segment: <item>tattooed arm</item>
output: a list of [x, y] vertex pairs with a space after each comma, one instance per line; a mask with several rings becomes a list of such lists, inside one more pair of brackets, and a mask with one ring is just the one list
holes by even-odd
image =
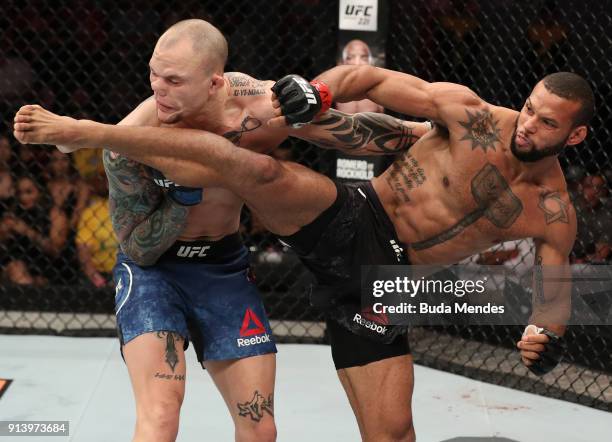
[[161, 189], [154, 184], [149, 170], [143, 165], [122, 156], [115, 155], [106, 149], [103, 155], [105, 169], [109, 183], [110, 211], [114, 229], [123, 251], [127, 255], [138, 264], [144, 266], [154, 264], [157, 260], [175, 241], [186, 224], [188, 209], [175, 203], [169, 198], [165, 198]]
[[368, 112], [353, 114], [347, 114], [334, 109], [331, 109], [311, 124], [299, 129], [292, 129], [290, 135], [310, 142], [324, 148], [333, 148], [352, 155], [393, 155], [407, 150], [423, 135], [431, 128], [430, 123], [420, 123], [403, 121], [384, 114]]
[[571, 289], [572, 275], [568, 257], [576, 236], [576, 215], [566, 192], [552, 192], [545, 190], [540, 194], [538, 208], [544, 213], [544, 219], [540, 221], [543, 231], [541, 237], [535, 239], [536, 255], [533, 278], [533, 289], [532, 312], [529, 323], [516, 347], [520, 350], [522, 362], [535, 374], [541, 376], [553, 370], [563, 358], [565, 353], [565, 344], [562, 338], [565, 333], [567, 322], [571, 315]]
[[104, 164], [109, 183], [109, 189], [110, 209], [113, 226], [123, 252], [138, 264], [145, 266], [154, 264], [157, 260], [175, 241], [186, 224], [188, 209], [173, 202], [170, 198], [166, 198], [160, 188], [154, 184], [149, 170], [143, 165], [125, 157], [116, 155], [105, 149], [103, 156]]
[[561, 336], [565, 331], [565, 325], [571, 314], [571, 271], [568, 258], [576, 238], [577, 224], [575, 211], [566, 193], [543, 191], [540, 195], [538, 205], [543, 217], [543, 223], [546, 232], [541, 239], [536, 239], [536, 259], [534, 269], [533, 285], [532, 312], [530, 323], [546, 328]]
[[[324, 148], [333, 148], [355, 155], [396, 154], [407, 149], [431, 128], [428, 123], [405, 122], [387, 115], [371, 112], [348, 114], [332, 109], [312, 124], [299, 129], [284, 129], [282, 135], [300, 138]], [[280, 134], [279, 130], [262, 125], [262, 120], [252, 116], [272, 116], [270, 104], [272, 82], [258, 80], [241, 73], [225, 73], [230, 86], [230, 93], [233, 98], [241, 101], [244, 107], [249, 109], [250, 116], [243, 121], [240, 130], [229, 132], [223, 135], [235, 144], [240, 145], [242, 135], [253, 130], [275, 131]]]
[[[109, 184], [109, 197], [111, 217], [115, 233], [119, 241], [122, 251], [136, 263], [143, 266], [152, 265], [174, 243], [186, 224], [188, 213], [188, 209], [165, 197], [163, 192], [153, 181], [150, 168], [125, 156], [117, 155], [108, 150], [103, 150], [103, 161]], [[153, 125], [157, 122], [154, 102], [149, 98], [118, 124], [129, 126]]]

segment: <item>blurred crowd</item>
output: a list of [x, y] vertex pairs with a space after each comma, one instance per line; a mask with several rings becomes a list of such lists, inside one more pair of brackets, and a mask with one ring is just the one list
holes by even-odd
[[56, 150], [20, 145], [7, 136], [1, 136], [0, 142], [0, 276], [4, 283], [23, 285], [70, 284], [86, 282], [100, 288], [109, 284], [117, 250], [117, 242], [113, 232], [108, 209], [108, 185], [101, 163], [100, 151], [83, 151], [73, 155], [66, 155]]
[[[373, 52], [363, 40], [354, 39], [343, 43], [340, 61], [333, 55], [338, 53], [335, 4], [318, 0], [300, 0], [294, 3], [272, 0], [268, 8], [253, 8], [249, 0], [238, 0], [229, 5], [188, 0], [173, 8], [165, 2], [137, 0], [130, 2], [79, 0], [58, 3], [40, 0], [4, 4], [6, 18], [0, 18], [0, 147], [0, 278], [3, 283], [29, 285], [88, 283], [99, 288], [109, 284], [117, 247], [108, 212], [108, 191], [99, 151], [89, 150], [66, 156], [54, 150], [19, 145], [9, 133], [14, 111], [25, 102], [36, 102], [59, 113], [116, 122], [136, 104], [151, 94], [147, 80], [147, 64], [155, 38], [170, 24], [187, 17], [207, 18], [220, 27], [230, 42], [229, 70], [243, 71], [261, 78], [276, 78], [288, 72], [298, 72], [309, 77], [334, 64], [335, 60], [348, 64], [373, 63], [376, 54], [385, 52], [382, 47]], [[546, 0], [541, 8], [524, 19], [525, 31], [504, 51], [481, 44], [487, 31], [512, 32], [492, 2], [442, 0], [421, 3], [419, 20], [391, 20], [387, 47], [388, 67], [418, 74], [424, 78], [467, 83], [488, 100], [519, 104], [541, 74], [564, 67], [583, 53], [582, 45], [588, 45], [575, 29], [581, 22], [566, 21], [559, 2]], [[578, 216], [578, 237], [570, 260], [575, 263], [609, 264], [612, 260], [612, 170], [606, 149], [610, 111], [607, 105], [598, 108], [598, 119], [586, 148], [571, 149], [561, 160]], [[287, 254], [255, 218], [245, 211], [241, 228], [256, 262], [280, 263]], [[293, 140], [273, 154], [280, 158], [298, 160], [321, 172], [331, 174], [333, 157]], [[481, 263], [514, 265], [518, 262], [533, 262], [533, 244], [526, 242], [504, 244], [473, 259]], [[367, 101], [346, 104], [345, 111], [382, 111], [375, 103]], [[390, 16], [411, 16], [412, 2], [394, 2]], [[597, 56], [578, 59], [594, 75], [601, 70]], [[481, 63], [488, 50], [501, 57], [497, 63]], [[600, 97], [609, 93], [608, 81], [596, 85]]]

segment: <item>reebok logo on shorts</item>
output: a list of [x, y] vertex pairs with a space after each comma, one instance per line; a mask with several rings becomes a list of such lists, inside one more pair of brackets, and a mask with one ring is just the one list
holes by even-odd
[[386, 335], [387, 329], [385, 326], [379, 325], [372, 321], [367, 320], [358, 313], [356, 313], [353, 319], [353, 321], [360, 325], [377, 333], [382, 335]]
[[[240, 333], [241, 338], [236, 339], [238, 347], [241, 347], [270, 342], [270, 337], [267, 333], [261, 321], [253, 311], [249, 308], [247, 308], [244, 316]], [[256, 335], [263, 335], [264, 336], [258, 336]], [[253, 336], [249, 338], [245, 337]]]

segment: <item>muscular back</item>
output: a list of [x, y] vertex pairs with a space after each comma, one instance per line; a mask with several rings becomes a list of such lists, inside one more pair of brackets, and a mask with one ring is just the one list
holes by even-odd
[[575, 214], [569, 200], [564, 179], [558, 161], [544, 173], [528, 177], [517, 169], [509, 146], [519, 112], [487, 105], [474, 109], [467, 108], [449, 129], [441, 125], [418, 141], [410, 150], [397, 159], [383, 175], [374, 181], [374, 185], [394, 224], [400, 239], [410, 246], [409, 255], [413, 263], [453, 263], [503, 241], [528, 237], [550, 242], [551, 235], [564, 231], [567, 238], [575, 234]]

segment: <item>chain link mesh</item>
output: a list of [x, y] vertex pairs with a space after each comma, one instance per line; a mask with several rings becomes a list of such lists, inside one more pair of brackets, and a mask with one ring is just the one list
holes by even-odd
[[[195, 17], [208, 19], [228, 37], [230, 52], [227, 70], [244, 72], [261, 79], [274, 79], [293, 71], [309, 78], [334, 65], [337, 52], [337, 2], [318, 0], [284, 0], [215, 2], [197, 1], [24, 0], [4, 2], [0, 25], [0, 267], [0, 330], [7, 333], [50, 333], [114, 336], [113, 300], [108, 259], [93, 255], [116, 248], [104, 208], [105, 194], [99, 152], [64, 156], [18, 144], [10, 134], [13, 114], [22, 104], [35, 102], [61, 114], [116, 123], [149, 94], [148, 61], [156, 40], [163, 30], [180, 19]], [[535, 83], [546, 73], [566, 69], [586, 75], [596, 91], [597, 112], [588, 141], [560, 157], [579, 218], [579, 235], [571, 258], [574, 263], [611, 264], [612, 200], [609, 196], [612, 174], [608, 144], [610, 137], [610, 75], [612, 58], [610, 2], [468, 0], [390, 1], [390, 22], [386, 57], [388, 68], [409, 72], [431, 81], [450, 81], [466, 84], [489, 102], [519, 108]], [[569, 355], [559, 368], [538, 380], [522, 366], [514, 346], [521, 331], [515, 327], [447, 327], [413, 329], [410, 337], [416, 360], [423, 364], [513, 387], [611, 410], [612, 330], [604, 326], [572, 327], [568, 333]], [[320, 315], [308, 306], [305, 288], [313, 281], [294, 255], [285, 251], [245, 209], [242, 228], [251, 249], [259, 285], [276, 334], [284, 341], [324, 341], [324, 330]], [[289, 139], [277, 153], [332, 177], [335, 154]], [[533, 242], [525, 240], [504, 245], [472, 259], [483, 263], [528, 266], [533, 262]], [[60, 218], [66, 232], [61, 241], [48, 241]]]
[[[477, 0], [452, 1], [391, 2], [391, 17], [386, 65], [391, 69], [412, 73], [428, 81], [449, 81], [467, 85], [489, 102], [519, 109], [533, 87], [546, 74], [558, 71], [571, 71], [581, 74], [590, 81], [595, 91], [597, 111], [587, 141], [574, 149], [568, 149], [560, 158], [568, 183], [568, 187], [578, 215], [578, 237], [571, 257], [573, 263], [610, 264], [612, 260], [612, 199], [609, 194], [612, 183], [612, 163], [610, 159], [610, 73], [612, 66], [612, 22], [610, 1], [590, 2], [543, 0], [529, 1]], [[608, 410], [612, 409], [612, 331], [610, 326], [572, 326], [566, 335], [570, 352], [560, 366], [540, 379], [528, 373], [518, 357], [515, 344], [522, 331], [519, 327], [447, 327], [413, 330], [411, 341], [418, 363], [512, 387], [573, 401]], [[486, 264], [503, 264], [517, 270], [531, 266], [534, 260], [534, 245], [530, 239], [503, 244], [470, 260]], [[529, 307], [531, 295], [519, 287], [516, 302]], [[604, 302], [603, 309], [609, 309], [611, 302]]]

